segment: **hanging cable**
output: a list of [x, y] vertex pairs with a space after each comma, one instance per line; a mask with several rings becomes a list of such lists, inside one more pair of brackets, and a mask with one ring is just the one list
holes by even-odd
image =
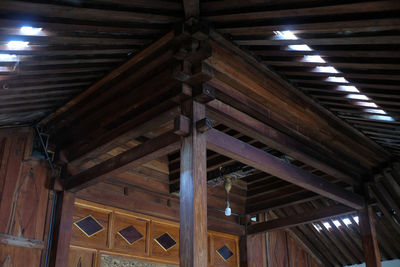
[[[50, 220], [46, 248], [45, 261], [44, 266], [47, 267], [49, 266], [49, 259], [51, 247], [53, 233], [54, 223], [54, 216], [56, 207], [57, 197], [57, 191], [53, 189], [53, 197], [50, 216]], [[50, 166], [52, 174], [54, 181], [57, 177], [57, 173], [49, 156], [44, 142], [37, 125], [34, 126], [37, 135], [40, 141], [41, 145], [42, 148], [46, 158]]]

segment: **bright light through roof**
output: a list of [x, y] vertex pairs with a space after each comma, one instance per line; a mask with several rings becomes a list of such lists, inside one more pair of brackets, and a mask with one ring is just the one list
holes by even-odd
[[[348, 92], [354, 94], [348, 94], [346, 97], [353, 100], [363, 100], [371, 102], [367, 102], [357, 101], [353, 103], [356, 105], [372, 108], [377, 108], [377, 109], [364, 109], [365, 112], [380, 114], [387, 114], [383, 109], [378, 109], [378, 106], [370, 100], [367, 96], [362, 94], [355, 86], [345, 85], [341, 85], [336, 88], [339, 91]], [[289, 30], [285, 31], [274, 31], [275, 37], [274, 39], [281, 40], [297, 40], [299, 39], [294, 33]], [[304, 55], [301, 60], [302, 62], [319, 63], [327, 63], [321, 56], [317, 55]], [[324, 73], [340, 73], [337, 69], [332, 66], [317, 66], [311, 72]], [[312, 51], [314, 50], [305, 44], [298, 44], [294, 45], [288, 45], [287, 48], [288, 50], [301, 51]], [[382, 115], [369, 115], [371, 114], [365, 116], [370, 119], [385, 121], [395, 121], [393, 117]], [[340, 76], [330, 76], [325, 79], [325, 81], [339, 83], [349, 83], [344, 77]], [[331, 228], [329, 224], [325, 222], [324, 225], [327, 229]]]
[[327, 222], [323, 222], [323, 224], [325, 227], [325, 228], [329, 230], [331, 228], [332, 228], [330, 224]]
[[281, 40], [297, 40], [298, 38], [290, 31], [274, 31], [275, 36], [276, 34], [276, 39]]
[[359, 93], [360, 91], [354, 86], [346, 86], [340, 85], [342, 86], [337, 86], [337, 89], [338, 91], [351, 92]]
[[24, 26], [20, 28], [20, 32], [24, 35], [38, 35], [42, 30], [42, 28], [36, 28], [28, 26]]
[[29, 43], [30, 42], [18, 41], [9, 41], [7, 44], [8, 48], [12, 50], [21, 50], [28, 47]]
[[383, 115], [387, 114], [384, 110], [380, 109], [364, 109], [365, 112], [372, 113], [381, 114], [385, 114]]
[[289, 50], [298, 51], [312, 51], [312, 50], [309, 46], [304, 44], [299, 44], [301, 45], [288, 45]]
[[321, 63], [326, 63], [325, 60], [320, 57], [321, 56], [315, 55], [307, 55], [303, 57], [302, 61], [304, 62]]
[[392, 122], [390, 121], [395, 121], [394, 118], [390, 117], [391, 116], [377, 115], [368, 115], [366, 116], [370, 119], [383, 121], [387, 121]]
[[318, 232], [322, 230], [321, 226], [318, 224], [313, 224], [314, 227]]
[[342, 226], [340, 222], [337, 220], [333, 220], [334, 225], [337, 227], [338, 227]]
[[318, 66], [314, 68], [313, 72], [324, 73], [338, 73], [340, 72], [333, 67], [331, 66]]
[[370, 99], [366, 96], [361, 94], [349, 94], [345, 97], [352, 99], [361, 100], [368, 100]]
[[356, 223], [359, 224], [359, 217], [358, 216], [354, 216], [353, 218]]
[[344, 218], [346, 219], [343, 219], [344, 224], [347, 226], [351, 224], [352, 224], [349, 218]]
[[326, 81], [340, 83], [349, 83], [344, 77], [340, 77], [328, 76], [330, 77], [326, 78]]
[[13, 54], [0, 54], [0, 61], [3, 62], [14, 62], [18, 60], [17, 56]]
[[375, 103], [369, 102], [355, 102], [354, 104], [361, 106], [374, 108], [378, 108], [378, 107]]

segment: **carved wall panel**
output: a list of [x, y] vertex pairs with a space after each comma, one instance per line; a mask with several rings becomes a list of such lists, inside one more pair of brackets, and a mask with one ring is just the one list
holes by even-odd
[[103, 254], [101, 256], [101, 260], [100, 267], [178, 267], [178, 265], [173, 265], [154, 262], [149, 261], [145, 261], [134, 259], [122, 257], [114, 256]]
[[[75, 210], [73, 231], [69, 263], [70, 267], [129, 266], [150, 266], [159, 267], [179, 266], [179, 227], [178, 223], [115, 208], [77, 199], [75, 203]], [[209, 231], [209, 266], [217, 267], [228, 266], [239, 266], [238, 237], [236, 236]], [[89, 227], [94, 220], [105, 228], [94, 235], [87, 235], [78, 226], [83, 228], [88, 227], [90, 233], [99, 228], [95, 226]], [[94, 217], [81, 224], [77, 223], [89, 216]]]
[[113, 247], [115, 251], [119, 251], [125, 253], [132, 253], [141, 256], [145, 256], [149, 254], [149, 249], [147, 245], [147, 236], [150, 230], [150, 219], [142, 218], [117, 212], [116, 211], [114, 218], [114, 225], [113, 229], [114, 241], [114, 245]]
[[179, 226], [176, 224], [168, 224], [160, 222], [153, 221], [151, 225], [151, 236], [150, 240], [151, 244], [151, 250], [150, 255], [155, 258], [167, 259], [175, 262], [179, 262]]
[[[108, 229], [109, 227], [109, 217], [111, 213], [110, 211], [96, 208], [94, 207], [87, 207], [83, 205], [77, 205], [75, 208], [75, 213], [73, 217], [72, 235], [72, 239], [76, 245], [80, 245], [86, 247], [104, 249], [102, 248], [107, 248], [109, 241]], [[84, 223], [80, 224], [83, 220]]]
[[210, 262], [210, 266], [221, 267], [229, 266], [230, 267], [239, 266], [238, 242], [237, 237], [220, 233], [214, 232], [210, 232], [209, 236]]

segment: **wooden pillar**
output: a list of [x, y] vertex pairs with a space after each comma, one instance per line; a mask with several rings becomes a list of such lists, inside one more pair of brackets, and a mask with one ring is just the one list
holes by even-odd
[[191, 130], [190, 135], [182, 138], [180, 170], [180, 266], [191, 267], [206, 267], [208, 262], [207, 243], [207, 202], [206, 141], [205, 135], [196, 130], [196, 122], [205, 117], [205, 105], [192, 101], [188, 101], [183, 104], [182, 109], [183, 114], [191, 119]]
[[50, 267], [68, 267], [68, 262], [69, 250], [73, 220], [74, 206], [75, 195], [76, 194], [64, 191], [58, 193], [55, 218], [54, 219], [54, 227], [51, 254]]
[[380, 253], [376, 236], [376, 232], [375, 225], [373, 218], [373, 211], [371, 206], [367, 205], [366, 207], [359, 212], [359, 224], [364, 254], [366, 265], [366, 267], [381, 267], [381, 262]]

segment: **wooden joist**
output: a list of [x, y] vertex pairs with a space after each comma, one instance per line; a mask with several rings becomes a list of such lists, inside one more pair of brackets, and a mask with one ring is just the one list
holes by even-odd
[[311, 16], [336, 15], [354, 13], [360, 13], [386, 11], [394, 10], [399, 4], [393, 5], [394, 1], [375, 1], [366, 3], [365, 2], [335, 5], [306, 8], [297, 8], [283, 9], [253, 12], [232, 14], [228, 14], [209, 16], [206, 18], [208, 21], [222, 23], [241, 21], [241, 22], [267, 19], [288, 17], [292, 18], [304, 16]]
[[93, 93], [120, 76], [133, 66], [138, 63], [143, 61], [150, 55], [154, 53], [164, 46], [168, 43], [172, 41], [174, 37], [174, 33], [170, 32], [148, 47], [129, 60], [119, 67], [115, 69], [89, 88], [73, 99], [53, 113], [44, 119], [40, 122], [43, 126], [48, 123], [63, 114], [77, 104], [81, 102]]
[[25, 14], [29, 14], [35, 16], [54, 17], [59, 18], [92, 21], [124, 22], [127, 23], [138, 22], [154, 24], [163, 24], [180, 21], [179, 18], [171, 16], [137, 12], [131, 12], [110, 10], [106, 10], [90, 8], [79, 8], [70, 6], [67, 8], [61, 5], [48, 4], [21, 2], [23, 1], [10, 1], [6, 0], [0, 2], [0, 9], [6, 12], [19, 12], [24, 9]]
[[356, 209], [361, 209], [364, 205], [364, 201], [362, 197], [356, 194], [346, 190], [319, 177], [290, 164], [264, 151], [230, 136], [215, 129], [211, 129], [206, 132], [207, 138], [207, 148], [211, 150], [270, 174], [289, 182], [326, 197], [353, 208]]
[[207, 104], [207, 113], [210, 118], [218, 121], [229, 127], [245, 134], [269, 146], [294, 158], [318, 169], [334, 177], [345, 181], [351, 184], [356, 184], [358, 180], [355, 173], [351, 174], [349, 170], [343, 171], [345, 163], [341, 164], [336, 160], [340, 157], [333, 158], [328, 156], [328, 153], [322, 151], [320, 148], [318, 151], [312, 143], [304, 144], [289, 135], [274, 128], [218, 100], [215, 100]]
[[178, 107], [169, 110], [141, 124], [134, 128], [115, 137], [111, 138], [104, 137], [94, 144], [89, 142], [86, 147], [78, 147], [79, 150], [72, 151], [76, 154], [69, 154], [68, 156], [74, 159], [68, 163], [74, 166], [78, 166], [87, 161], [95, 158], [115, 148], [148, 132], [154, 129], [155, 126], [161, 126], [171, 121], [178, 115], [179, 109]]
[[[299, 33], [305, 32], [310, 33], [335, 33], [338, 31], [361, 31], [380, 30], [399, 29], [400, 25], [400, 19], [396, 18], [383, 18], [381, 19], [359, 20], [347, 21], [349, 20], [341, 21], [329, 21], [331, 22], [318, 21], [311, 23], [281, 24], [277, 25], [275, 24], [271, 25], [267, 22], [266, 25], [258, 26], [251, 25], [245, 26], [241, 25], [233, 26], [226, 26], [217, 29], [221, 32], [231, 34], [237, 36], [242, 36], [261, 35], [275, 31], [283, 31], [289, 29], [296, 29], [292, 32]], [[307, 51], [300, 51], [304, 54], [308, 54]], [[273, 51], [278, 52], [276, 56], [280, 55], [279, 51]], [[343, 52], [349, 52], [348, 50]]]
[[247, 234], [250, 235], [273, 231], [281, 229], [290, 228], [295, 226], [323, 220], [333, 217], [340, 216], [356, 212], [355, 210], [349, 207], [342, 205], [338, 205], [334, 206], [330, 206], [310, 211], [300, 214], [283, 218], [275, 219], [264, 222], [254, 224], [247, 227]]
[[248, 40], [240, 40], [236, 41], [237, 44], [242, 45], [262, 46], [275, 45], [293, 45], [297, 44], [318, 45], [361, 45], [367, 43], [376, 45], [379, 44], [400, 44], [400, 37], [396, 36], [380, 36], [378, 37], [354, 37], [332, 38], [305, 39], [289, 40], [265, 40], [259, 39], [261, 40], [256, 39]]
[[97, 165], [76, 175], [66, 179], [65, 184], [65, 189], [70, 191], [75, 192], [101, 181], [103, 181], [113, 175], [125, 171], [134, 166], [138, 166], [150, 161], [161, 157], [177, 150], [180, 148], [180, 137], [175, 134], [174, 130], [159, 136], [120, 154]]

